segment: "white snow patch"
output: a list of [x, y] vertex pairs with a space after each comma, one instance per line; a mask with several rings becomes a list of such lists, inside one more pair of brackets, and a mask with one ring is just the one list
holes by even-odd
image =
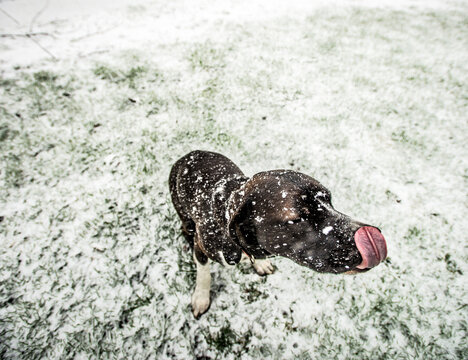
[[324, 228], [323, 227], [322, 232], [323, 234], [328, 235], [330, 231], [334, 230], [333, 229], [333, 226], [328, 226]]

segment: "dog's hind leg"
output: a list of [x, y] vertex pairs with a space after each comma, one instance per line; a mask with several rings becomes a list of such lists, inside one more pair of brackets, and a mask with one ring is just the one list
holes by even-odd
[[201, 251], [195, 243], [194, 249], [193, 256], [197, 271], [196, 281], [196, 285], [195, 290], [192, 296], [192, 300], [191, 302], [193, 315], [197, 318], [207, 311], [210, 305], [210, 296], [211, 276], [210, 272], [209, 259]]

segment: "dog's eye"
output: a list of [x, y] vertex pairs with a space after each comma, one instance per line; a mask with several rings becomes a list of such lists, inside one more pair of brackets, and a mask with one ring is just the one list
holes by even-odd
[[286, 224], [295, 224], [303, 222], [305, 220], [301, 217], [297, 217], [299, 218], [292, 219], [287, 221]]

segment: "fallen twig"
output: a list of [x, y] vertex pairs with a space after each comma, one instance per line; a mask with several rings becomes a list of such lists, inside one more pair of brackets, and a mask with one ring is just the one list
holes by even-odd
[[17, 24], [20, 25], [20, 22], [12, 16], [7, 12], [4, 10], [0, 8], [0, 12], [1, 12]]
[[41, 36], [48, 36], [55, 37], [55, 36], [49, 33], [43, 32], [34, 32], [36, 33], [32, 33], [14, 34], [6, 33], [0, 34], [0, 37], [7, 37], [11, 38], [22, 37]]
[[57, 58], [46, 48], [39, 43], [34, 37], [28, 36], [26, 36], [30, 39], [45, 52], [54, 60], [57, 60]]
[[[30, 39], [40, 48], [50, 56], [53, 60], [57, 60], [57, 58], [47, 49], [38, 42], [34, 37], [32, 30], [33, 24], [34, 22], [41, 13], [47, 8], [49, 1], [50, 0], [47, 0], [47, 1], [43, 9], [40, 10], [31, 21], [29, 33], [24, 34], [24, 36]], [[3, 9], [0, 8], [0, 11], [16, 22], [18, 24], [20, 24], [20, 22], [7, 12]]]

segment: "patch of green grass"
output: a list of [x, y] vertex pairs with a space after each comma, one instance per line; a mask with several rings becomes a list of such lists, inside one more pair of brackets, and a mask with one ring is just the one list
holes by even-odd
[[160, 165], [155, 152], [153, 148], [152, 143], [156, 141], [156, 134], [152, 133], [153, 137], [150, 138], [151, 142], [147, 142], [138, 147], [134, 153], [129, 154], [127, 155], [133, 159], [129, 159], [130, 167], [136, 174], [145, 176], [154, 174], [156, 172], [160, 169]]
[[168, 106], [168, 104], [167, 100], [158, 95], [153, 92], [149, 96], [147, 100], [147, 102], [151, 107], [151, 109], [147, 112], [147, 116], [154, 115], [158, 114], [166, 110]]
[[127, 303], [122, 309], [120, 313], [118, 323], [118, 327], [121, 328], [128, 324], [132, 325], [132, 313], [138, 308], [147, 306], [152, 302], [150, 301], [155, 301], [159, 300], [160, 302], [162, 296], [156, 297], [154, 293], [150, 293], [147, 297], [141, 297], [135, 294], [135, 298]]
[[129, 237], [138, 233], [140, 229], [139, 217], [143, 210], [143, 204], [139, 203], [135, 205], [127, 203], [119, 206], [116, 201], [110, 199], [106, 199], [107, 206], [107, 210], [105, 211], [93, 221], [85, 223], [85, 228], [92, 233], [92, 238], [104, 240], [103, 243], [104, 248], [98, 247], [97, 246], [96, 251], [102, 252], [109, 246], [115, 246], [118, 239]]
[[268, 294], [263, 293], [262, 291], [258, 290], [254, 283], [250, 283], [243, 287], [241, 296], [243, 300], [244, 300], [248, 303], [252, 303], [258, 301], [259, 299], [263, 299], [268, 298]]
[[373, 92], [377, 91], [378, 87], [377, 83], [371, 78], [373, 77], [363, 74], [359, 75], [355, 75], [353, 78], [353, 82], [355, 86], [359, 87], [363, 87], [371, 89]]
[[[386, 342], [393, 342], [397, 334], [401, 334], [406, 340], [410, 349], [420, 356], [424, 354], [435, 354], [444, 355], [444, 349], [438, 344], [428, 342], [423, 335], [418, 329], [423, 329], [430, 326], [428, 319], [421, 317], [417, 314], [418, 309], [409, 308], [394, 298], [398, 294], [396, 289], [389, 289], [372, 301], [372, 306], [364, 313], [358, 308], [349, 314], [353, 318], [357, 317], [363, 319], [368, 318], [375, 319], [374, 325], [379, 334], [379, 340]], [[366, 343], [361, 341], [356, 343], [353, 352], [356, 353], [364, 351], [363, 346]], [[393, 358], [396, 354], [391, 351], [385, 354], [380, 354], [385, 358]], [[419, 327], [410, 326], [411, 322], [416, 322]]]
[[15, 136], [16, 134], [9, 128], [8, 124], [1, 124], [0, 127], [0, 143], [1, 143]]
[[406, 236], [405, 234], [405, 238], [410, 240], [412, 239], [419, 238], [422, 234], [422, 230], [418, 228], [415, 226], [414, 226], [410, 228], [409, 229]]
[[[148, 67], [143, 65], [134, 66], [128, 69], [117, 69], [107, 65], [99, 65], [93, 69], [94, 75], [99, 78], [116, 84], [122, 83], [126, 83], [130, 88], [135, 89], [138, 87], [139, 82], [148, 72]], [[157, 72], [155, 76], [158, 76]]]
[[324, 41], [319, 44], [319, 51], [323, 54], [328, 54], [333, 51], [337, 48], [337, 42], [334, 37]]
[[24, 172], [22, 168], [22, 165], [20, 157], [14, 154], [9, 154], [6, 159], [6, 163], [4, 168], [2, 172], [3, 172], [3, 176], [6, 187], [10, 187], [17, 188], [21, 187], [24, 183]]
[[247, 353], [252, 334], [250, 330], [247, 331], [243, 334], [239, 334], [232, 329], [228, 323], [215, 333], [208, 332], [205, 336], [206, 341], [210, 347], [216, 349], [219, 355], [223, 354], [234, 353], [238, 359], [242, 354]]
[[446, 264], [446, 267], [449, 272], [454, 273], [461, 275], [463, 275], [463, 273], [455, 261], [452, 259], [451, 254], [447, 253], [448, 254], [445, 254], [444, 260]]
[[[17, 84], [15, 87], [10, 89], [11, 93], [16, 96], [19, 101], [25, 100], [28, 108], [28, 112], [25, 116], [35, 118], [46, 115], [52, 110], [58, 110], [76, 115], [80, 110], [80, 105], [71, 98], [75, 88], [76, 79], [72, 76], [68, 75], [64, 75], [42, 70], [31, 75], [27, 74], [23, 74], [23, 82]], [[64, 121], [65, 117], [60, 117], [60, 121]], [[51, 123], [54, 120], [50, 119]]]
[[46, 83], [50, 85], [54, 84], [58, 78], [58, 75], [53, 73], [49, 71], [42, 70], [33, 74], [34, 81], [38, 83]]
[[118, 82], [121, 76], [119, 72], [107, 66], [102, 65], [98, 65], [93, 71], [94, 75], [101, 79], [106, 80], [113, 82]]
[[420, 148], [425, 148], [424, 143], [420, 141], [415, 139], [412, 135], [409, 134], [406, 129], [400, 129], [392, 132], [391, 137], [393, 141], [398, 142], [404, 145], [411, 145]]
[[0, 88], [3, 90], [8, 92], [10, 89], [16, 86], [16, 80], [14, 79], [8, 79], [0, 78]]
[[128, 12], [132, 14], [140, 14], [146, 11], [146, 7], [142, 5], [128, 5], [127, 8]]
[[222, 49], [214, 47], [211, 43], [207, 42], [202, 44], [197, 45], [190, 53], [188, 56], [188, 59], [191, 66], [192, 70], [202, 70], [209, 71], [218, 70], [226, 66], [225, 61], [226, 52]]
[[233, 331], [229, 325], [224, 325], [218, 332], [214, 334], [209, 334], [206, 339], [209, 345], [214, 347], [217, 351], [224, 352], [229, 351], [233, 344], [237, 342], [238, 337], [237, 333]]
[[402, 202], [398, 195], [392, 192], [391, 190], [387, 189], [385, 192], [386, 195], [388, 200], [394, 201], [398, 203]]
[[147, 71], [147, 68], [144, 66], [137, 66], [131, 68], [125, 73], [124, 74], [124, 78], [131, 88], [135, 88], [137, 80], [141, 78]]
[[174, 134], [170, 143], [179, 145], [184, 143], [188, 144], [192, 144], [196, 142], [203, 144], [209, 143], [216, 149], [222, 149], [228, 147], [243, 151], [244, 146], [241, 134], [228, 133], [222, 126], [213, 122], [205, 122], [201, 128], [189, 129], [183, 129], [179, 130]]

